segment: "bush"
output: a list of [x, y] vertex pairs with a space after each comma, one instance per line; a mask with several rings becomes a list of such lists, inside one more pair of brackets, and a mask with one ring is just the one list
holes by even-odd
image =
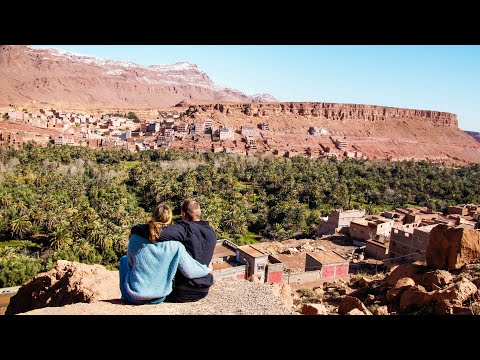
[[23, 256], [14, 256], [0, 259], [0, 288], [6, 287], [19, 286], [33, 278], [36, 275], [44, 270], [44, 268], [42, 260]]

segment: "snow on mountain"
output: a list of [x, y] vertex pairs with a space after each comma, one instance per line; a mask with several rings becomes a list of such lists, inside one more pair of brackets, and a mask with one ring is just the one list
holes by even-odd
[[278, 102], [278, 100], [271, 95], [269, 94], [261, 93], [263, 94], [256, 94], [251, 96], [252, 100], [252, 102], [257, 103], [261, 102], [264, 103], [274, 102]]
[[[65, 101], [81, 101], [118, 104], [132, 103], [137, 104], [175, 103], [182, 99], [244, 102], [277, 101], [267, 94], [251, 96], [230, 87], [215, 84], [209, 76], [196, 65], [188, 62], [179, 62], [170, 65], [162, 64], [145, 66], [130, 62], [104, 59], [96, 56], [81, 54], [56, 48], [35, 48], [30, 46], [4, 45], [0, 47], [0, 59], [5, 77], [3, 92], [11, 99], [35, 99], [42, 96], [47, 91], [52, 100]], [[16, 78], [17, 74], [26, 74], [26, 77]], [[21, 86], [17, 88], [17, 81], [21, 81]], [[9, 82], [8, 78], [14, 81]]]

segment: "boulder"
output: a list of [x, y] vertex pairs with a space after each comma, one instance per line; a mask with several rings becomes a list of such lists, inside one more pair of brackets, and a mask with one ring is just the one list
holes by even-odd
[[369, 314], [367, 314], [356, 308], [355, 308], [351, 310], [347, 313], [344, 315], [371, 315], [371, 313]]
[[423, 287], [419, 285], [412, 286], [404, 291], [400, 298], [400, 310], [407, 310], [419, 308], [427, 304], [431, 300], [431, 296]]
[[365, 315], [371, 315], [370, 311], [369, 311], [363, 303], [357, 298], [350, 296], [345, 296], [341, 301], [338, 308], [338, 313], [341, 314], [346, 314], [352, 310], [353, 309], [357, 309], [360, 311]]
[[285, 305], [288, 309], [292, 309], [293, 307], [293, 301], [292, 290], [289, 284], [277, 284], [275, 283], [271, 285], [273, 293], [281, 298]]
[[324, 295], [325, 291], [320, 287], [316, 287], [318, 288], [314, 288], [313, 290], [317, 296], [318, 298], [322, 298]]
[[451, 228], [446, 225], [440, 224], [432, 229], [429, 236], [429, 242], [426, 251], [426, 258], [427, 266], [439, 269], [447, 269], [445, 270], [459, 269], [463, 266], [479, 259], [480, 257], [480, 232], [472, 229], [462, 228]]
[[328, 315], [328, 312], [325, 306], [322, 304], [306, 303], [308, 304], [303, 304], [302, 311], [301, 309], [302, 314], [307, 315]]
[[464, 306], [453, 306], [452, 309], [452, 314], [455, 315], [474, 315], [472, 309], [468, 307]]
[[104, 266], [98, 265], [88, 265], [80, 263], [62, 260], [58, 260], [55, 268], [47, 272], [38, 274], [30, 281], [22, 286], [12, 298], [6, 311], [6, 315], [11, 315], [46, 307], [58, 307], [81, 302], [88, 303], [103, 300], [121, 299], [121, 295], [119, 287], [119, 272], [107, 270]]
[[449, 271], [443, 270], [434, 270], [436, 271], [431, 271], [426, 273], [423, 278], [422, 283], [425, 288], [429, 290], [435, 290], [433, 285], [440, 288], [450, 283], [453, 279], [453, 275], [451, 275]]
[[388, 309], [387, 306], [379, 306], [373, 311], [373, 315], [389, 315]]
[[407, 263], [398, 265], [392, 267], [389, 272], [385, 278], [386, 283], [390, 286], [394, 286], [397, 282], [399, 280], [403, 278], [411, 278], [415, 280], [419, 275], [423, 269], [421, 265], [414, 263]]
[[470, 307], [470, 308], [472, 311], [474, 315], [480, 315], [480, 303], [479, 301], [475, 301], [477, 302], [472, 303]]
[[373, 281], [373, 280], [368, 279], [364, 277], [362, 277], [358, 282], [358, 286], [362, 288], [364, 287], [368, 287]]
[[447, 301], [453, 304], [461, 306], [464, 302], [477, 292], [477, 287], [470, 281], [466, 279], [462, 279], [462, 280], [456, 283], [451, 284], [447, 288], [440, 290], [434, 291], [431, 295], [433, 300], [440, 302], [443, 301]]
[[406, 277], [398, 280], [394, 287], [392, 288], [388, 291], [386, 296], [387, 300], [391, 302], [401, 297], [402, 293], [412, 286], [416, 286], [414, 280], [408, 277]]

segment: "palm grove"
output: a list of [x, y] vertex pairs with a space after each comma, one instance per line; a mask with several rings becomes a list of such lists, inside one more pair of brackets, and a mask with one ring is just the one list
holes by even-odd
[[310, 160], [303, 158], [262, 158], [210, 153], [200, 155], [175, 151], [143, 151], [135, 154], [125, 150], [94, 150], [83, 147], [55, 146], [39, 147], [29, 142], [20, 149], [5, 149], [0, 151], [0, 287], [20, 285], [38, 273], [52, 268], [58, 259], [73, 260], [91, 264], [98, 263], [115, 270], [121, 256], [126, 252], [130, 226], [145, 221], [157, 202], [167, 202], [179, 214], [179, 205], [184, 198], [194, 197], [202, 204], [203, 218], [209, 220], [220, 238], [227, 238], [239, 244], [255, 241], [252, 233], [267, 239], [280, 240], [296, 236], [313, 237], [319, 216], [326, 216], [332, 208], [366, 208], [368, 213], [377, 213], [383, 209], [411, 205], [424, 205], [440, 211], [453, 204], [479, 202], [480, 165], [455, 168], [436, 165], [425, 162], [401, 162], [322, 159]]

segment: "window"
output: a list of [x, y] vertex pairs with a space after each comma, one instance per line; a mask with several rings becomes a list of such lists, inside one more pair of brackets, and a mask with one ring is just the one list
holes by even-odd
[[265, 264], [259, 264], [258, 263], [257, 268], [258, 271], [265, 270]]

